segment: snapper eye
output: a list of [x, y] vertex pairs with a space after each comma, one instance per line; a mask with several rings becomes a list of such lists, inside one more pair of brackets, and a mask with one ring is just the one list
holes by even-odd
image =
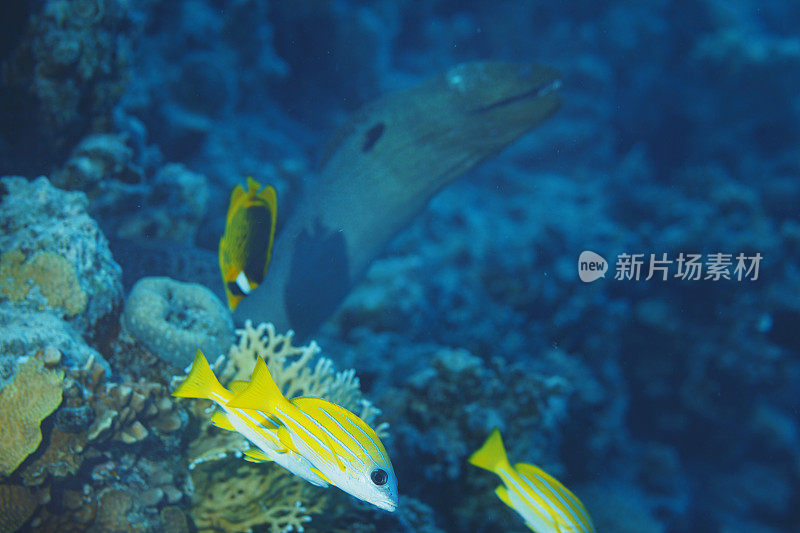
[[388, 476], [387, 472], [379, 468], [377, 468], [371, 472], [370, 476], [371, 480], [374, 484], [379, 486], [384, 485], [388, 482]]

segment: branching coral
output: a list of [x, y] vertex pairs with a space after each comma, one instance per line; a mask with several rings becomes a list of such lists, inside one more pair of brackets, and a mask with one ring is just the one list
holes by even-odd
[[[248, 320], [244, 328], [237, 331], [239, 338], [237, 343], [231, 347], [228, 359], [220, 363], [220, 379], [224, 382], [235, 380], [249, 380], [255, 365], [256, 357], [264, 358], [273, 377], [286, 397], [310, 396], [324, 398], [357, 414], [370, 425], [381, 412], [361, 396], [359, 381], [353, 369], [336, 372], [332, 360], [319, 356], [312, 368], [311, 363], [321, 350], [313, 340], [308, 346], [296, 347], [292, 345], [294, 333], [290, 331], [285, 334], [277, 334], [273, 325], [269, 323], [263, 323], [254, 328]], [[382, 425], [375, 429], [380, 435], [388, 426]]]
[[[233, 432], [224, 432], [210, 425], [206, 401], [196, 401], [193, 411], [201, 422], [200, 433], [190, 445], [189, 466], [196, 491], [193, 500], [192, 516], [200, 530], [221, 529], [232, 531], [248, 531], [252, 528], [266, 525], [271, 533], [301, 531], [312, 515], [323, 511], [329, 503], [329, 492], [316, 487], [272, 464], [248, 464], [237, 458], [247, 446], [243, 438]], [[369, 424], [373, 425], [380, 411], [361, 395], [358, 379], [352, 370], [337, 373], [331, 360], [319, 356], [320, 348], [313, 342], [306, 346], [297, 347], [292, 344], [293, 333], [277, 334], [272, 324], [261, 324], [255, 328], [248, 320], [243, 329], [237, 331], [239, 341], [231, 347], [228, 358], [221, 357], [213, 366], [223, 384], [236, 380], [248, 380], [259, 356], [265, 360], [276, 382], [288, 397], [305, 396], [324, 397], [358, 414]], [[388, 426], [382, 423], [375, 429], [384, 435]]]
[[163, 277], [142, 278], [134, 287], [126, 303], [122, 319], [125, 330], [136, 340], [161, 359], [179, 368], [183, 368], [190, 363], [195, 352], [199, 348], [211, 358], [226, 351], [233, 336], [233, 326], [229, 313], [213, 293], [201, 285], [179, 282]]
[[194, 496], [196, 503], [192, 510], [192, 517], [199, 530], [248, 531], [257, 526], [267, 525], [269, 533], [282, 533], [292, 531], [303, 531], [304, 525], [311, 520], [310, 514], [322, 512], [327, 499], [318, 495], [321, 489], [315, 488], [275, 465], [252, 465], [237, 459], [229, 459], [197, 470], [191, 474], [197, 491]]
[[58, 407], [62, 400], [62, 383], [64, 376], [63, 372], [45, 369], [42, 362], [34, 358], [27, 358], [21, 362], [13, 381], [0, 392], [0, 475], [7, 476], [14, 472], [26, 457], [37, 449], [42, 439], [40, 423]]

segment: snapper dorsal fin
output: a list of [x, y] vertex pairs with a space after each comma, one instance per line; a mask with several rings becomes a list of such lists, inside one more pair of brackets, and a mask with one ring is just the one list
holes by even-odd
[[504, 467], [510, 469], [510, 467], [507, 456], [500, 433], [498, 428], [495, 428], [480, 449], [473, 453], [468, 460], [472, 464], [479, 467], [496, 473], [499, 469]]
[[228, 402], [228, 407], [233, 408], [250, 409], [262, 411], [268, 414], [273, 412], [275, 407], [289, 402], [283, 395], [271, 376], [263, 358], [257, 356], [255, 366], [250, 383], [247, 388]]

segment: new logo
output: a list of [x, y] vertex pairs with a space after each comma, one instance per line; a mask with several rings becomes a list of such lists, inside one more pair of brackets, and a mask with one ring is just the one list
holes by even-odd
[[586, 250], [581, 253], [578, 260], [578, 273], [581, 280], [586, 283], [592, 282], [604, 276], [608, 269], [608, 262], [601, 256], [594, 252]]

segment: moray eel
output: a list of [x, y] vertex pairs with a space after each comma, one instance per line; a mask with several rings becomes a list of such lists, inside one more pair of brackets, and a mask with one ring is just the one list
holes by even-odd
[[319, 179], [301, 198], [276, 240], [270, 268], [264, 280], [236, 309], [233, 317], [240, 323], [247, 319], [272, 322], [279, 330], [291, 328], [301, 337], [310, 334], [331, 315], [391, 239], [421, 211], [436, 192], [553, 115], [560, 106], [560, 75], [555, 69], [539, 65], [525, 66], [494, 62], [479, 62], [459, 65], [417, 87], [379, 99], [361, 110], [334, 135], [322, 161]]

